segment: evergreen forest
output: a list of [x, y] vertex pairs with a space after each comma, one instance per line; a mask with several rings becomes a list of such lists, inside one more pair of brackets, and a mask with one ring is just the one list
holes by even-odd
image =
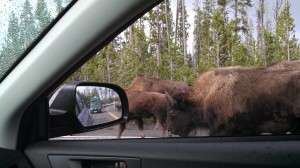
[[[148, 76], [178, 81], [192, 82], [204, 71], [211, 68], [232, 66], [253, 67], [262, 67], [277, 61], [291, 61], [300, 59], [300, 47], [296, 35], [295, 22], [291, 12], [291, 5], [290, 0], [188, 0], [193, 3], [187, 3], [187, 0], [165, 0], [131, 25], [105, 47], [100, 49], [95, 56], [88, 61], [65, 81], [93, 81], [114, 83], [126, 88], [136, 76]], [[54, 16], [43, 6], [48, 4], [43, 0], [39, 0], [35, 10], [31, 9], [33, 5], [26, 0], [21, 14], [11, 13], [5, 40], [2, 44], [0, 56], [1, 60], [10, 61], [11, 57], [6, 54], [17, 55], [29, 42], [20, 40], [25, 32], [36, 34], [36, 30], [44, 28], [44, 21]], [[62, 9], [61, 0], [56, 0], [57, 10]], [[188, 4], [192, 4], [192, 11], [188, 11]], [[255, 11], [255, 16], [249, 14], [249, 11]], [[34, 21], [35, 24], [26, 24]], [[192, 38], [192, 43], [187, 42]], [[187, 20], [192, 20], [192, 23]]]

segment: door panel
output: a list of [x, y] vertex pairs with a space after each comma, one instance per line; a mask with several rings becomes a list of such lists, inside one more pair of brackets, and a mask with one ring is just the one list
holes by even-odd
[[126, 168], [149, 168], [153, 167], [160, 168], [173, 167], [171, 168], [194, 167], [285, 167], [296, 167], [300, 166], [300, 147], [299, 136], [284, 136], [280, 137], [270, 136], [266, 137], [226, 137], [218, 138], [214, 137], [202, 138], [145, 139], [118, 140], [76, 141], [55, 141], [41, 142], [29, 145], [26, 149], [25, 152], [29, 159], [35, 167], [50, 167], [50, 163], [55, 168], [66, 167], [66, 165], [80, 168], [85, 166], [89, 167], [88, 164], [81, 163], [96, 163], [104, 168], [106, 163], [115, 163], [120, 161], [124, 161], [128, 164]]

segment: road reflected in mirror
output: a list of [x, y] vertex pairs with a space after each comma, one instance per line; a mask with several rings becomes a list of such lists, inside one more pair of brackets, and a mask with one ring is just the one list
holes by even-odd
[[122, 107], [119, 95], [112, 89], [104, 87], [92, 86], [77, 86], [76, 91], [76, 100], [75, 111], [78, 118], [82, 125], [86, 127], [107, 123], [116, 120], [120, 119], [122, 114]]

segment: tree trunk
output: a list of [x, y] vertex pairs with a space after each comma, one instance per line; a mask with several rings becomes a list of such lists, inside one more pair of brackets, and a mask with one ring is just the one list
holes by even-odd
[[220, 42], [221, 41], [217, 40], [217, 44], [216, 53], [216, 63], [217, 67], [220, 67]]
[[186, 39], [186, 35], [185, 22], [185, 9], [184, 11], [185, 1], [183, 0], [181, 0], [182, 4], [182, 10], [181, 8], [182, 12], [182, 23], [183, 39], [183, 44], [184, 64], [187, 64], [187, 46], [186, 42], [187, 43]]
[[84, 70], [83, 76], [84, 74], [83, 78], [85, 78], [82, 80], [86, 81], [90, 80], [88, 78], [88, 71], [87, 64], [84, 64], [83, 67], [83, 72]]
[[264, 0], [260, 0], [260, 17], [261, 33], [261, 41], [260, 43], [261, 53], [263, 60], [263, 64], [265, 67], [267, 63], [266, 62], [267, 58], [266, 57], [265, 49], [264, 34], [264, 20], [265, 6], [265, 2]]
[[133, 26], [132, 24], [129, 28], [129, 45], [131, 50], [133, 50], [134, 46], [133, 48], [134, 45], [134, 41], [133, 32]]
[[[288, 61], [292, 60], [291, 59], [290, 52], [289, 37], [290, 39], [289, 35], [290, 37], [290, 27], [288, 22], [288, 20], [286, 25], [287, 25], [286, 31], [287, 29], [287, 35], [286, 40], [287, 38], [286, 44], [287, 42], [287, 47]], [[288, 0], [286, 0], [286, 5], [290, 4], [289, 3]]]
[[157, 15], [156, 13], [157, 18], [156, 16], [157, 21], [156, 19], [157, 25], [157, 42], [156, 46], [157, 44], [156, 48], [157, 60], [157, 64], [159, 67], [160, 63], [160, 58], [161, 60], [160, 51], [160, 33], [161, 33], [159, 21], [159, 9], [157, 9]]
[[238, 0], [235, 0], [234, 8], [235, 12], [234, 10], [235, 22], [235, 33], [237, 36], [238, 32]]
[[179, 8], [180, 0], [177, 0], [176, 14], [175, 27], [175, 34], [174, 35], [175, 45], [177, 45], [177, 38], [178, 24], [179, 10]]
[[196, 5], [196, 18], [197, 16], [195, 25], [196, 27], [196, 31], [195, 36], [196, 36], [194, 41], [197, 43], [195, 45], [196, 49], [195, 47], [195, 52], [193, 58], [193, 62], [194, 60], [193, 64], [194, 72], [197, 78], [199, 74], [198, 73], [198, 67], [199, 57], [201, 54], [201, 13], [199, 5], [199, 0], [197, 0]]
[[173, 60], [171, 51], [170, 46], [170, 37], [169, 28], [168, 13], [169, 15], [168, 8], [168, 2], [169, 1], [165, 0], [165, 19], [166, 23], [167, 39], [167, 51], [170, 57], [169, 63], [170, 65], [170, 80], [173, 80]]
[[109, 51], [106, 51], [106, 60], [107, 64], [106, 62], [107, 66], [107, 70], [108, 80], [109, 84], [111, 81], [110, 66], [110, 62], [109, 64], [110, 60], [109, 55]]
[[287, 24], [287, 41], [286, 39], [287, 49], [288, 61], [292, 60], [291, 59], [290, 52], [289, 37], [290, 35], [289, 31], [289, 27]]
[[167, 0], [165, 0], [165, 16], [166, 24], [167, 38], [167, 43], [168, 47], [167, 45], [168, 51], [169, 54], [170, 46], [170, 37], [169, 30], [169, 26], [168, 22], [169, 24], [168, 19], [168, 7]]
[[276, 0], [274, 10], [273, 8], [274, 14], [274, 23], [276, 23], [278, 19], [278, 17], [280, 13], [281, 8], [283, 3], [283, 0]]

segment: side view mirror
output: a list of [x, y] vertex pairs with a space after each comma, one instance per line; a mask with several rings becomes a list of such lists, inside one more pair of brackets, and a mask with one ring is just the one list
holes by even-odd
[[87, 82], [75, 82], [73, 83], [69, 83], [62, 86], [52, 95], [49, 101], [49, 113], [51, 130], [50, 131], [50, 138], [59, 136], [85, 132], [93, 130], [107, 127], [122, 123], [126, 121], [128, 112], [128, 102], [127, 97], [123, 89], [116, 85], [112, 84], [105, 83]]

